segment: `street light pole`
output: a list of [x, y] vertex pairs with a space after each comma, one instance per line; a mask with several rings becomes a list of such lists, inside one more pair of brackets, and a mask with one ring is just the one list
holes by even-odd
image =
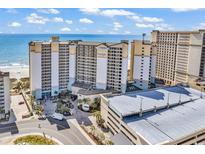
[[140, 97], [141, 101], [140, 102], [140, 118], [142, 115], [142, 105], [143, 97]]

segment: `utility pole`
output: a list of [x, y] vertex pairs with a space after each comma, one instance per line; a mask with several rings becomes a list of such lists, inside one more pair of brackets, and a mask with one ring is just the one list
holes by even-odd
[[140, 118], [142, 115], [142, 105], [143, 97], [140, 97], [141, 101], [140, 102]]
[[179, 94], [179, 104], [181, 104], [181, 94]]
[[167, 104], [167, 108], [169, 108], [169, 96], [170, 94], [168, 92]]
[[200, 98], [203, 98], [202, 90], [202, 86], [201, 88], [201, 94]]

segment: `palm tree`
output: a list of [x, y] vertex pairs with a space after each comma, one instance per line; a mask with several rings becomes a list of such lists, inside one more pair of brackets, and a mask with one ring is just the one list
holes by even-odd
[[83, 100], [82, 102], [82, 99], [78, 99], [78, 105], [82, 104]]
[[81, 100], [85, 103], [83, 104], [89, 104], [90, 100], [90, 98], [83, 98], [83, 100]]
[[99, 136], [100, 141], [103, 142], [105, 139], [105, 135], [102, 133], [100, 133]]
[[106, 141], [106, 145], [113, 145], [114, 143], [112, 141], [108, 140]]
[[96, 129], [94, 125], [91, 125], [90, 127], [92, 135], [94, 135], [94, 133]]
[[13, 88], [17, 90], [17, 92], [20, 92], [22, 88], [23, 84], [22, 85], [22, 81], [18, 81], [15, 88]]
[[96, 124], [97, 122], [98, 126], [102, 127], [105, 121], [102, 117], [100, 111], [98, 111], [93, 114], [96, 119]]
[[30, 95], [30, 103], [32, 107], [34, 107], [34, 103], [35, 99], [33, 95]]
[[35, 112], [39, 117], [42, 116], [43, 111], [43, 107], [40, 105], [36, 105], [35, 108], [36, 112]]
[[93, 111], [94, 110], [100, 110], [100, 103], [101, 99], [98, 97], [96, 98], [95, 98], [92, 104]]

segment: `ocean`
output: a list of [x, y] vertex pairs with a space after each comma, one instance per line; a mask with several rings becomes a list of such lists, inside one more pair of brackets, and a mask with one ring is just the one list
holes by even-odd
[[29, 61], [28, 54], [28, 44], [30, 41], [39, 40], [50, 40], [51, 36], [59, 36], [61, 41], [68, 40], [76, 40], [93, 41], [114, 42], [118, 42], [121, 40], [129, 40], [129, 45], [132, 40], [140, 39], [143, 38], [139, 35], [108, 35], [82, 34], [0, 34], [0, 66], [11, 66], [28, 65]]

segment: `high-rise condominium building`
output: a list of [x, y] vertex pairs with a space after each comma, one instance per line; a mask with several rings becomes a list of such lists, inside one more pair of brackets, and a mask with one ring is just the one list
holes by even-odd
[[7, 72], [1, 72], [0, 70], [0, 119], [5, 118], [5, 115], [8, 114], [9, 114], [10, 110], [10, 102], [11, 102], [10, 98], [10, 94], [9, 92], [10, 88], [10, 84], [9, 73]]
[[150, 84], [155, 82], [156, 62], [156, 54], [154, 50], [152, 50], [151, 45], [152, 44], [148, 41], [134, 40], [131, 44], [131, 50], [130, 69], [130, 80], [134, 80], [137, 87], [143, 89], [148, 89], [150, 85]]
[[59, 41], [59, 37], [53, 37], [51, 41], [33, 41], [29, 43], [30, 56], [30, 79], [31, 91], [34, 96], [38, 99], [47, 96], [55, 96], [60, 92], [66, 90], [72, 90], [73, 85], [82, 85], [82, 87], [91, 87], [97, 89], [112, 90], [116, 91], [125, 92], [126, 90], [127, 75], [128, 55], [128, 41], [122, 41], [119, 43], [109, 43], [91, 42], [87, 42], [79, 40], [75, 41]]
[[188, 83], [200, 77], [204, 77], [205, 75], [205, 38], [205, 30], [200, 30], [198, 31], [152, 31], [152, 49], [156, 48], [155, 49], [157, 53], [156, 77], [164, 80], [168, 84], [173, 85], [179, 83]]

